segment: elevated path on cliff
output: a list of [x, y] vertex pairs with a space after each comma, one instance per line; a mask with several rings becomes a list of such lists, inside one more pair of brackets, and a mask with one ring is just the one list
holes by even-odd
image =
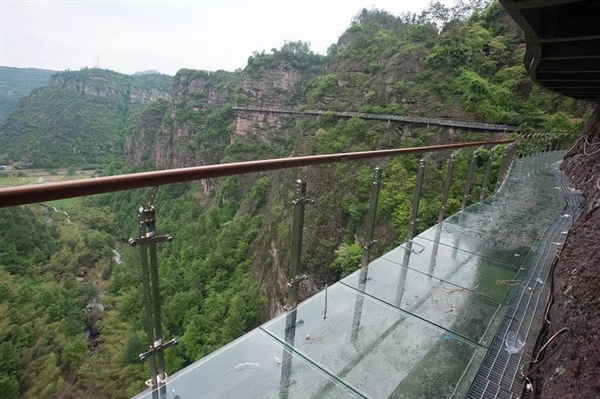
[[[528, 364], [550, 284], [548, 276], [550, 265], [573, 220], [573, 210], [578, 204], [555, 165], [564, 152], [550, 151], [516, 159], [497, 193], [457, 213], [369, 263], [359, 270], [301, 303], [295, 308], [253, 330], [225, 347], [169, 377], [164, 395], [171, 399], [206, 398], [465, 398], [518, 398], [525, 382], [518, 371]], [[150, 398], [154, 393], [147, 391], [135, 399]]]
[[233, 107], [234, 111], [238, 111], [265, 114], [309, 115], [331, 115], [346, 118], [356, 118], [396, 122], [407, 123], [421, 125], [432, 125], [479, 131], [492, 132], [517, 132], [521, 130], [518, 126], [482, 123], [444, 118], [435, 118], [415, 116], [404, 116], [380, 114], [374, 114], [354, 112], [327, 111], [319, 110], [293, 110], [246, 107]]

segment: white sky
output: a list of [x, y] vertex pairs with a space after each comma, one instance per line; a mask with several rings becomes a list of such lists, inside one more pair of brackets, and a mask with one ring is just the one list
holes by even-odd
[[397, 15], [405, 11], [419, 12], [428, 6], [429, 0], [422, 0], [274, 1], [151, 2], [147, 1], [14, 1], [0, 0], [0, 64], [4, 66], [32, 67], [56, 70], [76, 70], [84, 66], [93, 67], [99, 57], [99, 67], [126, 73], [154, 69], [173, 76], [179, 68], [188, 68], [210, 70], [243, 68], [252, 52], [281, 47], [285, 40], [309, 41], [313, 50], [322, 54], [338, 38], [349, 25], [353, 16], [363, 8], [378, 7]]

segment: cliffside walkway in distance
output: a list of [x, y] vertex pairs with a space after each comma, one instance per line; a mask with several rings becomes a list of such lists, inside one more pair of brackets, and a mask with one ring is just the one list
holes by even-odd
[[[198, 397], [217, 398], [451, 398], [518, 398], [525, 382], [519, 370], [527, 370], [537, 331], [543, 321], [543, 312], [550, 285], [548, 276], [550, 265], [576, 215], [573, 211], [579, 202], [555, 167], [564, 151], [543, 151], [529, 156], [517, 157], [508, 169], [497, 193], [449, 217], [441, 223], [425, 231], [278, 317], [266, 323], [219, 350], [169, 377], [164, 394], [169, 398], [185, 399]], [[136, 399], [152, 398], [153, 391], [139, 394]]]
[[333, 115], [339, 117], [350, 118], [355, 117], [363, 119], [367, 119], [398, 122], [425, 125], [433, 125], [472, 130], [492, 132], [517, 132], [521, 129], [517, 126], [482, 123], [457, 120], [445, 118], [434, 118], [414, 116], [405, 116], [378, 114], [373, 114], [354, 112], [322, 111], [324, 110], [307, 110], [301, 111], [291, 110], [260, 108], [238, 107], [233, 107], [234, 111], [239, 111], [255, 113], [271, 114], [308, 115]]

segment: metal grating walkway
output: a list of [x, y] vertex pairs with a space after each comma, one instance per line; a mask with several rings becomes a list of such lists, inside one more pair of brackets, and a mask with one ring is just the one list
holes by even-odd
[[[547, 282], [553, 261], [558, 250], [565, 242], [567, 232], [581, 213], [581, 206], [584, 200], [582, 195], [569, 187], [568, 178], [559, 170], [558, 162], [551, 166], [559, 185], [556, 189], [561, 192], [566, 204], [564, 210], [554, 221], [536, 248], [532, 263], [522, 277], [523, 284], [518, 287], [504, 319], [485, 357], [467, 396], [468, 399], [490, 398], [507, 399], [520, 398], [523, 392], [525, 382], [522, 371], [531, 360], [523, 354], [532, 354], [535, 346], [537, 335], [543, 325], [544, 312], [548, 297], [550, 286]], [[526, 337], [525, 345], [520, 352], [512, 355], [505, 350], [505, 340], [508, 332], [516, 332], [519, 337]]]

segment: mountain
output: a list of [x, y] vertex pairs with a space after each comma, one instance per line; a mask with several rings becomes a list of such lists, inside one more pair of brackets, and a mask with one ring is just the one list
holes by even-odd
[[72, 165], [92, 167], [105, 163], [110, 157], [122, 155], [123, 150], [124, 132], [127, 121], [146, 104], [157, 100], [170, 98], [169, 90], [172, 78], [166, 75], [151, 75], [131, 76], [100, 69], [85, 69], [80, 71], [59, 72], [53, 75], [47, 85], [36, 89], [28, 96], [24, 98], [0, 127], [0, 162], [18, 162], [27, 166], [56, 167]]
[[134, 73], [133, 76], [143, 75], [156, 74], [162, 74], [158, 71], [154, 70], [148, 70], [146, 71], [139, 71]]
[[0, 66], [0, 122], [5, 120], [16, 106], [19, 100], [25, 97], [31, 93], [33, 89], [46, 85], [52, 75], [57, 72], [49, 70], [30, 68], [17, 68], [4, 66]]
[[[0, 130], [0, 160], [43, 166], [96, 164], [105, 175], [259, 159], [418, 146], [507, 137], [504, 133], [469, 132], [451, 128], [336, 116], [333, 111], [357, 111], [378, 114], [450, 117], [486, 122], [520, 124], [524, 131], [576, 131], [589, 106], [544, 91], [529, 80], [522, 65], [523, 35], [497, 2], [483, 10], [440, 13], [438, 8], [399, 17], [380, 10], [363, 10], [325, 56], [314, 53], [305, 42], [287, 42], [279, 49], [251, 54], [245, 67], [234, 72], [181, 69], [173, 78], [162, 75], [129, 76], [97, 69], [56, 74], [48, 86], [34, 90], [14, 111]], [[179, 345], [166, 351], [167, 372], [171, 375], [283, 311], [287, 289], [293, 192], [296, 179], [305, 179], [312, 203], [307, 209], [303, 235], [301, 300], [356, 270], [360, 262], [374, 166], [382, 167], [383, 174], [372, 253], [374, 257], [405, 240], [419, 160], [415, 155], [364, 162], [355, 162], [235, 176], [161, 186], [154, 200], [159, 234], [171, 234], [173, 241], [158, 245], [161, 295], [165, 339], [177, 337]], [[0, 211], [0, 315], [5, 333], [0, 333], [0, 383], [7, 398], [61, 396], [99, 398], [127, 398], [143, 390], [148, 368], [136, 357], [146, 349], [139, 249], [118, 245], [123, 265], [113, 259], [114, 238], [138, 237], [137, 206], [147, 200], [148, 190], [130, 190], [74, 201], [66, 210], [72, 220], [44, 205]], [[436, 223], [449, 153], [428, 156], [418, 217], [418, 232]], [[446, 212], [455, 213], [460, 207], [471, 151], [459, 152]], [[489, 152], [479, 152], [471, 200], [478, 197]], [[259, 108], [325, 111], [321, 116], [250, 111]], [[83, 310], [94, 297], [105, 306], [103, 310]], [[490, 172], [492, 181], [497, 177], [500, 159], [496, 157]]]
[[[149, 103], [126, 131], [125, 151], [128, 160], [139, 168], [159, 169], [259, 159], [416, 146], [505, 137], [504, 133], [471, 133], [455, 129], [336, 117], [332, 111], [319, 116], [258, 112], [240, 109], [309, 109], [439, 117], [521, 125], [522, 131], [576, 132], [580, 127], [579, 118], [586, 116], [590, 106], [545, 91], [530, 81], [522, 64], [524, 35], [496, 2], [486, 9], [440, 23], [432, 14], [395, 16], [380, 10], [363, 10], [325, 57], [314, 53], [305, 42], [286, 42], [280, 49], [252, 54], [243, 70], [233, 72], [180, 70], [173, 79], [171, 103]], [[382, 165], [384, 178], [376, 229], [379, 242], [376, 253], [406, 237], [410, 204], [418, 162], [417, 157], [400, 157], [366, 164], [347, 164], [205, 180], [176, 188], [165, 187], [164, 197], [157, 197], [156, 208], [161, 209], [167, 231], [180, 235], [165, 250], [164, 268], [184, 281], [179, 291], [167, 277], [170, 293], [165, 299], [165, 308], [175, 307], [193, 286], [208, 287], [196, 300], [205, 304], [223, 301], [226, 314], [239, 321], [236, 304], [245, 293], [254, 292], [255, 286], [249, 283], [241, 291], [235, 276], [251, 275], [267, 298], [263, 308], [246, 298], [248, 317], [259, 310], [265, 320], [283, 311], [290, 252], [290, 195], [297, 177], [307, 180], [311, 197], [318, 204], [306, 214], [302, 271], [311, 277], [301, 283], [300, 298], [309, 297], [327, 284], [356, 269], [360, 258], [372, 167]], [[219, 330], [219, 337], [230, 337], [232, 330], [219, 324], [215, 309], [198, 308], [193, 317], [187, 314], [188, 328], [175, 322], [168, 324], [169, 331], [182, 339], [185, 361], [199, 358], [219, 345], [207, 336]], [[431, 157], [420, 207], [419, 228], [428, 227], [436, 221], [447, 158], [438, 154]], [[466, 151], [459, 153], [448, 213], [458, 211], [468, 162]], [[121, 221], [136, 213], [134, 207], [141, 199], [133, 193], [115, 194], [109, 202]], [[477, 198], [483, 177], [480, 167], [475, 178], [473, 198]], [[485, 150], [480, 157], [481, 166], [487, 158]], [[121, 268], [120, 281], [128, 280]], [[244, 330], [242, 322], [236, 327], [240, 333]], [[237, 259], [239, 249], [247, 255]]]

